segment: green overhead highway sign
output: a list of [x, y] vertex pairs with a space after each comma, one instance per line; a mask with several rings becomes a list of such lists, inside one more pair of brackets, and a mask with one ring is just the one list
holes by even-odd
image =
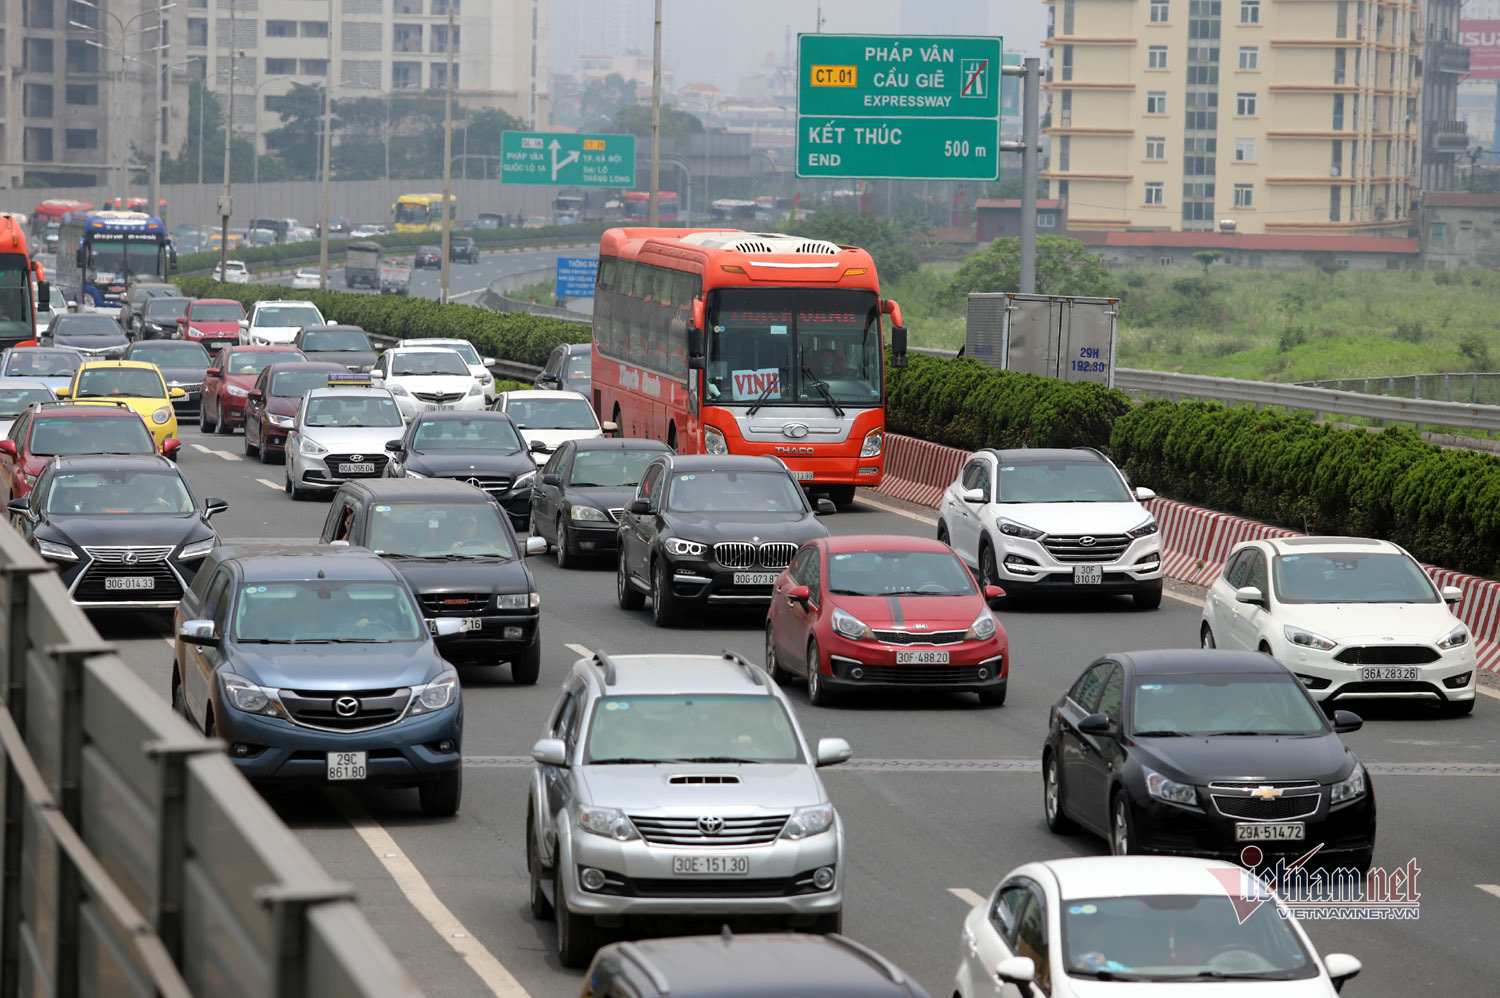
[[999, 125], [1002, 40], [998, 37], [845, 35], [800, 34], [796, 174], [800, 177], [843, 177], [911, 179], [995, 180], [999, 174]]
[[533, 133], [506, 131], [501, 134], [501, 179], [503, 183], [527, 184], [570, 187], [600, 187], [633, 188], [635, 184], [635, 135], [622, 134]]

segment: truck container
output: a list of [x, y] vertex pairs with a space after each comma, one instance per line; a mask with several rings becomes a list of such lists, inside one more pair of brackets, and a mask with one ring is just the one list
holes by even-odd
[[963, 355], [1000, 369], [1043, 375], [1069, 381], [1091, 381], [1113, 386], [1118, 299], [1112, 298], [1010, 293], [970, 293], [967, 302], [966, 333]]

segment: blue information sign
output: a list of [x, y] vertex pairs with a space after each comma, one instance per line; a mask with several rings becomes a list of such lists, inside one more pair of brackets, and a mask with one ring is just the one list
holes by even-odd
[[557, 258], [556, 284], [556, 296], [560, 298], [593, 298], [598, 265], [598, 257], [572, 258], [561, 258]]

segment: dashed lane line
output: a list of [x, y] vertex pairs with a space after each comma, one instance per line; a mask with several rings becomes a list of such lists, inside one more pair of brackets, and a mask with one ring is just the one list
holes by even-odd
[[194, 443], [190, 446], [201, 453], [212, 455], [224, 460], [235, 461], [243, 461], [243, 456], [226, 451], [219, 450], [200, 444]]
[[970, 907], [980, 904], [985, 900], [982, 896], [971, 890], [966, 888], [948, 888], [948, 892]]
[[1477, 888], [1497, 898], [1500, 898], [1500, 885], [1490, 884], [1476, 884]]
[[277, 483], [264, 478], [257, 478], [256, 481], [261, 484], [266, 486], [269, 488], [280, 491], [284, 490], [284, 483]]
[[490, 993], [498, 998], [530, 998], [529, 993], [507, 969], [465, 926], [447, 907], [385, 828], [347, 791], [337, 790], [329, 795], [363, 841], [385, 868], [397, 886], [438, 935], [466, 962]]
[[575, 643], [568, 643], [564, 646], [583, 658], [588, 658], [593, 655], [593, 651], [585, 646]]

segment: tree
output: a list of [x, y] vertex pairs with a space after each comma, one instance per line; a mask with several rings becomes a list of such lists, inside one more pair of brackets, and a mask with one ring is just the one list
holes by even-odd
[[902, 228], [893, 221], [875, 216], [855, 214], [843, 207], [820, 209], [812, 218], [790, 222], [783, 227], [788, 234], [831, 241], [838, 244], [857, 246], [870, 253], [882, 282], [889, 283], [918, 269], [919, 262], [915, 252], [906, 245]]
[[1198, 262], [1204, 267], [1205, 277], [1207, 276], [1208, 270], [1213, 263], [1223, 258], [1223, 252], [1216, 250], [1202, 250], [1192, 254], [1193, 259]]
[[[163, 184], [196, 183], [200, 177], [199, 152], [201, 148], [203, 161], [201, 175], [205, 183], [221, 183], [224, 166], [224, 112], [216, 95], [208, 92], [202, 81], [191, 84], [189, 92], [188, 127], [184, 144], [178, 155], [164, 157], [162, 180]], [[254, 173], [254, 147], [249, 137], [235, 135], [232, 152], [232, 181], [249, 183]], [[278, 163], [268, 163], [268, 157], [261, 157], [261, 179], [284, 179], [285, 173]], [[203, 136], [199, 137], [200, 103], [202, 112]]]
[[592, 79], [586, 84], [580, 100], [580, 110], [585, 128], [599, 129], [610, 126], [622, 108], [636, 102], [637, 81], [624, 79], [619, 73], [612, 73], [602, 79]]
[[[686, 145], [690, 134], [705, 131], [702, 121], [695, 116], [664, 104], [661, 109], [660, 124], [662, 137]], [[619, 109], [615, 117], [612, 130], [621, 133], [629, 133], [649, 139], [651, 132], [651, 107], [642, 105], [630, 105]]]
[[288, 93], [267, 100], [280, 116], [282, 123], [280, 127], [266, 132], [264, 137], [267, 150], [279, 156], [292, 176], [299, 179], [317, 179], [321, 162], [320, 142], [322, 131], [323, 99], [324, 87], [294, 82]]
[[[1043, 294], [1108, 297], [1121, 297], [1119, 283], [1105, 268], [1098, 257], [1088, 252], [1079, 240], [1059, 236], [1039, 235], [1036, 241], [1036, 292]], [[1020, 290], [1020, 240], [1016, 237], [996, 238], [989, 247], [967, 258], [941, 296], [943, 303], [956, 307], [963, 306], [967, 294], [975, 292], [1012, 292]]]

